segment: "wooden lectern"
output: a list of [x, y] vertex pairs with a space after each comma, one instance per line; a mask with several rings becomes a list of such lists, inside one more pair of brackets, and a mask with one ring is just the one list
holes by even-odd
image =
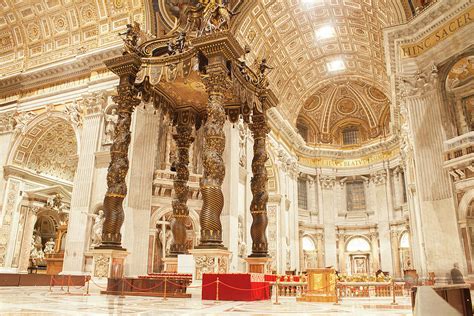
[[308, 281], [307, 292], [303, 293], [302, 297], [298, 298], [297, 297], [297, 301], [316, 302], [336, 302], [336, 276], [334, 268], [321, 268], [317, 269], [307, 269]]

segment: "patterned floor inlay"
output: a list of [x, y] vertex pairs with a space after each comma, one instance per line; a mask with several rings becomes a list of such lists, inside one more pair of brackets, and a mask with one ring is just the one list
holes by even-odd
[[399, 299], [399, 305], [392, 306], [389, 299], [375, 299], [371, 300], [363, 299], [345, 299], [340, 306], [329, 303], [314, 303], [296, 302], [295, 298], [282, 298], [279, 306], [270, 301], [246, 302], [216, 301], [202, 301], [198, 295], [193, 295], [192, 299], [167, 299], [152, 297], [128, 297], [122, 298], [114, 296], [108, 296], [94, 293], [89, 296], [81, 296], [79, 291], [75, 291], [74, 295], [68, 295], [57, 289], [50, 293], [48, 287], [0, 287], [0, 315], [49, 315], [160, 315], [220, 315], [224, 314], [267, 315], [315, 315], [320, 316], [349, 315], [372, 316], [379, 315], [402, 316], [412, 315], [408, 297]]

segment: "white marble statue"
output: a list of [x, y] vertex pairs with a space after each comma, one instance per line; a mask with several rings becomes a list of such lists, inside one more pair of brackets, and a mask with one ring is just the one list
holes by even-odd
[[99, 210], [98, 214], [91, 214], [83, 212], [85, 214], [89, 217], [93, 218], [94, 222], [92, 228], [92, 240], [91, 247], [94, 247], [100, 245], [102, 240], [103, 224], [105, 220], [105, 216], [103, 210]]
[[167, 230], [166, 233], [166, 254], [169, 255], [170, 253], [170, 249], [173, 242], [173, 235], [171, 230]]
[[54, 238], [50, 238], [45, 244], [44, 253], [47, 254], [53, 254], [54, 252], [55, 243], [53, 239]]
[[66, 103], [64, 112], [69, 115], [69, 119], [73, 124], [77, 126], [81, 125], [82, 121], [81, 116], [82, 110], [78, 103], [76, 102], [71, 103], [73, 104], [67, 104]]
[[244, 237], [243, 221], [241, 216], [239, 216], [238, 221], [238, 256], [241, 257], [245, 257], [247, 247], [245, 242]]
[[108, 144], [112, 143], [119, 117], [117, 113], [117, 109], [113, 108], [111, 111], [111, 114], [105, 115], [105, 119], [106, 123], [105, 128], [105, 139], [104, 143]]

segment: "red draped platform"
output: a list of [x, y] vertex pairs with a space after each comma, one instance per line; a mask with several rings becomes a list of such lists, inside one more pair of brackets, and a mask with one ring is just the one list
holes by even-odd
[[[202, 293], [202, 300], [213, 300], [246, 301], [267, 300], [271, 298], [271, 286], [263, 274], [249, 273], [245, 274], [239, 273], [234, 274], [203, 274]], [[217, 299], [217, 286], [219, 295]]]

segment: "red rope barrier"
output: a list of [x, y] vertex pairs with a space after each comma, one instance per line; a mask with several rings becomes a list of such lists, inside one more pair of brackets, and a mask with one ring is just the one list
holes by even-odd
[[147, 289], [137, 287], [130, 283], [125, 279], [124, 278], [125, 283], [126, 283], [131, 287], [134, 289], [141, 291], [146, 291], [144, 292], [150, 291], [157, 288], [163, 284], [165, 282], [163, 281], [157, 285]]
[[90, 279], [94, 285], [101, 289], [106, 290], [107, 290], [107, 287], [103, 287], [99, 285], [95, 282], [93, 278]]
[[191, 286], [189, 286], [177, 284], [173, 282], [168, 280], [167, 283], [171, 284], [178, 287], [185, 288], [201, 288], [209, 286], [215, 283], [217, 283], [217, 281], [215, 281], [205, 285]]
[[250, 291], [259, 290], [270, 287], [272, 285], [268, 284], [262, 287], [258, 288], [249, 289], [245, 289], [234, 287], [222, 282], [221, 280], [219, 283], [227, 287], [235, 290], [246, 291]]

